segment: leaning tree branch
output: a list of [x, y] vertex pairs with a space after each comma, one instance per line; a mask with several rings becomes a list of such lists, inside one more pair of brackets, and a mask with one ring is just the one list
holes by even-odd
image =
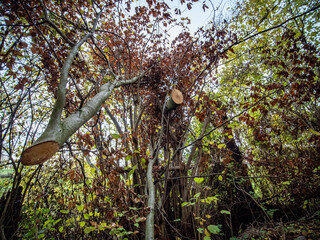
[[[51, 158], [66, 141], [84, 124], [91, 118], [93, 117], [100, 108], [103, 103], [110, 97], [113, 92], [115, 88], [133, 83], [142, 77], [144, 73], [141, 75], [128, 80], [122, 80], [116, 81], [120, 78], [118, 76], [113, 82], [109, 82], [101, 86], [97, 94], [86, 103], [82, 108], [71, 114], [63, 120], [60, 119], [61, 115], [55, 115], [59, 117], [58, 121], [54, 119], [51, 121], [57, 121], [47, 125], [47, 127], [43, 133], [38, 139], [38, 140], [22, 153], [21, 159], [20, 161], [25, 165], [33, 165], [40, 164]], [[52, 112], [51, 118], [55, 117], [54, 116], [54, 112]], [[55, 112], [55, 114], [59, 114], [59, 112]]]

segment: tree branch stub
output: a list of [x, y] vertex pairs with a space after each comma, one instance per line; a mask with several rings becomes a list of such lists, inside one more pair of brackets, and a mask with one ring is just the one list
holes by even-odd
[[56, 142], [52, 141], [46, 141], [32, 146], [23, 152], [20, 160], [23, 165], [25, 165], [29, 166], [34, 165], [41, 164], [52, 157], [58, 150], [60, 145]]
[[176, 108], [183, 103], [183, 95], [181, 91], [177, 89], [173, 89], [170, 95], [170, 99], [168, 100], [166, 104], [166, 108], [167, 110], [171, 110]]

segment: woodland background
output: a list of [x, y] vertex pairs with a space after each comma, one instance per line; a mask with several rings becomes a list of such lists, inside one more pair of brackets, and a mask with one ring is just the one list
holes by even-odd
[[[265, 239], [320, 239], [320, 79], [319, 31], [320, 2], [316, 0], [247, 0], [235, 1], [228, 15], [224, 15], [223, 2], [217, 5], [210, 1], [180, 0], [172, 7], [160, 0], [133, 1], [129, 0], [90, 1], [48, 0], [2, 0], [0, 4], [0, 195], [0, 239]], [[59, 151], [48, 160], [31, 166], [22, 164], [27, 148], [48, 140], [54, 143], [53, 152]], [[188, 31], [189, 18], [180, 16], [196, 4], [201, 4], [203, 11], [212, 11], [212, 20], [195, 33]], [[183, 103], [172, 110], [165, 107], [173, 88], [183, 93]], [[181, 32], [173, 41], [168, 32], [174, 26], [179, 26]]]

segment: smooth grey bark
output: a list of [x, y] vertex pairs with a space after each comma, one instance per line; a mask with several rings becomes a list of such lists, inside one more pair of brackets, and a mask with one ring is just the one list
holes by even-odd
[[155, 186], [153, 180], [153, 174], [152, 172], [154, 163], [155, 163], [159, 155], [160, 148], [163, 134], [164, 125], [164, 114], [166, 106], [166, 104], [164, 104], [162, 111], [161, 125], [161, 129], [160, 131], [158, 140], [152, 154], [153, 157], [149, 161], [147, 169], [147, 181], [148, 201], [148, 205], [147, 205], [150, 210], [149, 214], [147, 215], [146, 222], [146, 232], [145, 239], [148, 240], [154, 240], [154, 223], [155, 201]]
[[60, 81], [58, 88], [57, 95], [57, 99], [54, 107], [47, 127], [50, 128], [55, 127], [60, 123], [61, 119], [62, 112], [65, 104], [66, 98], [66, 86], [68, 82], [68, 75], [73, 61], [78, 52], [78, 51], [82, 44], [86, 42], [93, 34], [94, 30], [95, 31], [100, 14], [99, 14], [94, 23], [93, 29], [87, 34], [78, 42], [74, 45], [65, 61], [63, 66], [61, 70]]
[[153, 240], [154, 238], [154, 222], [155, 194], [155, 190], [152, 173], [153, 165], [155, 160], [153, 159], [151, 160], [149, 160], [147, 171], [147, 179], [148, 199], [148, 207], [150, 211], [146, 219], [146, 235], [145, 239], [148, 240]]
[[[43, 133], [37, 140], [29, 149], [34, 146], [43, 143], [51, 141], [57, 143], [61, 147], [76, 131], [92, 117], [96, 114], [101, 106], [111, 95], [114, 89], [121, 86], [132, 83], [138, 80], [142, 76], [139, 76], [126, 81], [119, 81], [109, 82], [101, 86], [99, 92], [91, 99], [87, 103], [87, 104], [77, 111], [73, 113], [63, 120], [59, 119], [50, 121], [47, 127]], [[60, 113], [56, 113], [59, 111], [54, 111], [52, 114], [60, 115]], [[51, 116], [52, 119], [55, 116]]]
[[171, 93], [170, 97], [166, 103], [163, 107], [162, 111], [161, 128], [159, 135], [158, 141], [156, 145], [155, 149], [153, 153], [153, 158], [149, 160], [147, 171], [147, 180], [148, 202], [148, 207], [150, 211], [146, 219], [146, 234], [145, 239], [148, 240], [154, 240], [154, 224], [155, 202], [155, 186], [153, 180], [153, 176], [152, 172], [153, 168], [153, 165], [158, 157], [160, 149], [164, 126], [163, 127], [165, 109], [170, 110], [172, 110], [178, 107], [183, 101], [183, 97], [182, 93], [178, 90], [174, 89]]
[[[101, 86], [99, 92], [92, 98], [80, 109], [73, 113], [63, 120], [58, 123], [49, 125], [49, 124], [44, 132], [35, 143], [35, 144], [46, 141], [53, 141], [57, 142], [60, 146], [68, 140], [70, 136], [74, 133], [85, 123], [92, 117], [96, 114], [101, 106], [111, 95], [114, 89], [124, 85], [133, 83], [141, 77], [139, 76], [126, 81], [119, 81], [115, 80], [114, 82], [109, 82]], [[56, 119], [51, 122], [57, 121]]]
[[64, 107], [66, 99], [66, 86], [68, 82], [68, 75], [73, 61], [78, 52], [80, 47], [92, 36], [97, 26], [98, 19], [100, 18], [101, 13], [99, 13], [94, 23], [92, 30], [87, 34], [78, 42], [73, 46], [68, 56], [65, 61], [61, 70], [60, 79], [57, 92], [57, 98], [47, 126], [44, 132], [33, 145], [35, 145], [44, 141], [54, 141], [58, 138], [62, 131], [61, 126], [61, 117]]

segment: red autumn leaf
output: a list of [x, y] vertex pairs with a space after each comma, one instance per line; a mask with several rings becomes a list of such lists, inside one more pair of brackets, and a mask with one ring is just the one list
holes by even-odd
[[24, 69], [28, 72], [31, 72], [32, 70], [32, 68], [30, 66], [26, 65], [24, 65]]

